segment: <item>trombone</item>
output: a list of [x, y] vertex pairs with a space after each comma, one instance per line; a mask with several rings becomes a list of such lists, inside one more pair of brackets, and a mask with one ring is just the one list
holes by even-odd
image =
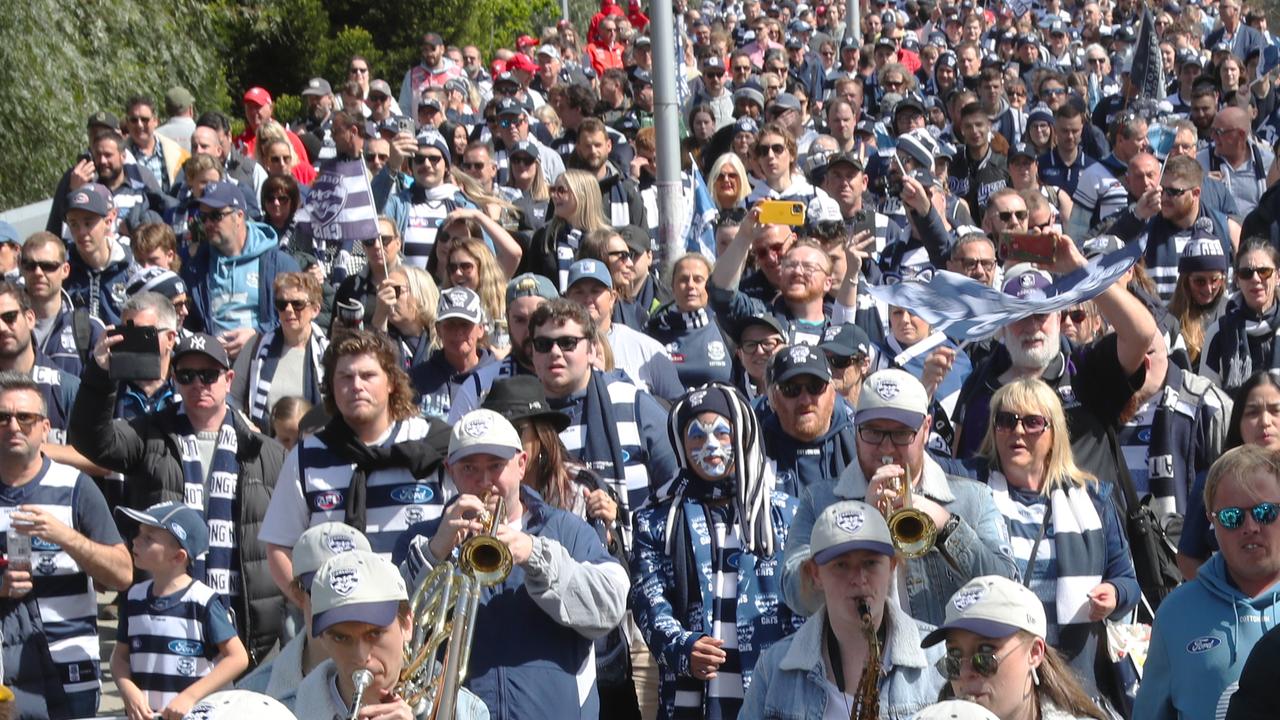
[[[454, 716], [458, 691], [465, 680], [474, 633], [476, 616], [482, 589], [498, 585], [506, 579], [513, 566], [512, 556], [507, 546], [494, 535], [505, 516], [505, 502], [499, 497], [493, 512], [480, 515], [484, 530], [466, 539], [459, 548], [457, 562], [447, 560], [436, 565], [415, 589], [410, 600], [413, 634], [405, 649], [405, 663], [396, 688], [397, 692], [414, 711], [415, 716], [435, 720], [451, 720]], [[487, 503], [488, 493], [481, 499]]]
[[[882, 507], [881, 512], [885, 515], [891, 538], [896, 551], [904, 557], [910, 559], [924, 557], [935, 544], [937, 530], [932, 518], [925, 512], [912, 506], [912, 484], [910, 467], [904, 463], [904, 475], [895, 482], [894, 489], [903, 496], [903, 507], [891, 512], [889, 507]], [[889, 456], [882, 456], [882, 465], [893, 464], [893, 458]]]

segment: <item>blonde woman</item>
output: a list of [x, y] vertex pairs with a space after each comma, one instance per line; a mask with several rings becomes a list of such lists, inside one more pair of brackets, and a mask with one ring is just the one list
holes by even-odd
[[998, 389], [991, 399], [988, 429], [980, 451], [990, 464], [989, 484], [998, 510], [1005, 517], [1020, 575], [1042, 603], [1047, 619], [1046, 642], [1064, 656], [1091, 695], [1117, 697], [1095, 670], [1103, 620], [1121, 618], [1136, 605], [1140, 593], [1129, 549], [1112, 497], [1111, 485], [1078, 468], [1073, 456], [1065, 415], [1058, 394], [1039, 378], [1021, 378]]
[[270, 172], [273, 165], [278, 167], [284, 165], [287, 156], [287, 170], [301, 185], [310, 185], [316, 177], [316, 171], [307, 158], [298, 156], [284, 126], [278, 122], [271, 120], [260, 125], [256, 131], [255, 156], [256, 161]]
[[712, 199], [718, 210], [722, 213], [727, 210], [746, 207], [745, 201], [751, 191], [750, 178], [740, 158], [734, 153], [724, 153], [712, 165], [707, 178], [707, 183], [712, 192]]
[[516, 274], [531, 272], [555, 279], [562, 294], [567, 288], [568, 270], [574, 259], [582, 239], [587, 233], [611, 227], [605, 217], [598, 181], [593, 174], [580, 170], [567, 170], [554, 181], [551, 188], [552, 216], [547, 223], [535, 233], [529, 246], [529, 252], [525, 253]]
[[398, 345], [406, 369], [425, 361], [429, 356], [434, 340], [435, 317], [440, 294], [434, 281], [426, 271], [409, 265], [403, 265], [391, 272], [379, 289], [371, 328], [384, 332]]
[[505, 323], [506, 313], [505, 300], [507, 277], [499, 266], [492, 253], [484, 243], [474, 238], [460, 238], [451, 243], [447, 262], [445, 287], [465, 287], [477, 293], [491, 325], [487, 343], [501, 358], [510, 346]]

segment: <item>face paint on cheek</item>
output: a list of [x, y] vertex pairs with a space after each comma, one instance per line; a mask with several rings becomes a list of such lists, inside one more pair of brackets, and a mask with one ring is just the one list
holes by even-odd
[[[710, 477], [720, 478], [726, 475], [733, 461], [734, 453], [731, 441], [731, 429], [724, 420], [718, 419], [707, 424], [696, 420], [691, 424], [687, 434], [690, 439], [706, 437], [705, 443], [699, 448], [691, 452], [691, 458], [698, 467]], [[722, 441], [720, 436], [729, 436]]]

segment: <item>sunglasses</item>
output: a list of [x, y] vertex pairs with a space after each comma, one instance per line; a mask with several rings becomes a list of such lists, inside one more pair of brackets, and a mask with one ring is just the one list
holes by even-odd
[[1237, 277], [1244, 280], [1252, 280], [1256, 274], [1259, 280], [1266, 281], [1270, 279], [1275, 271], [1275, 267], [1243, 267], [1236, 270]]
[[1177, 198], [1194, 189], [1190, 187], [1182, 188], [1161, 187], [1161, 191], [1162, 195], [1169, 198]]
[[429, 163], [433, 165], [443, 162], [444, 159], [442, 155], [414, 155], [414, 163], [419, 165]]
[[531, 165], [535, 163], [536, 159], [528, 156], [520, 155], [514, 155], [510, 157], [510, 163], [513, 165]]
[[550, 352], [553, 346], [558, 347], [564, 354], [574, 350], [582, 341], [587, 340], [586, 336], [564, 336], [552, 338], [539, 336], [532, 339], [531, 341], [534, 351], [538, 353], [545, 354]]
[[270, 205], [275, 204], [284, 204], [290, 202], [290, 198], [286, 195], [274, 195], [266, 197], [266, 204]]
[[36, 423], [40, 420], [44, 419], [45, 416], [38, 413], [28, 412], [0, 412], [0, 427], [7, 428], [12, 420], [16, 420], [21, 431], [26, 432], [30, 432]]
[[758, 144], [755, 149], [756, 156], [761, 157], [766, 157], [771, 154], [780, 156], [787, 152], [786, 146], [780, 142], [773, 144]]
[[606, 253], [608, 260], [612, 262], [620, 262], [624, 260], [629, 260], [633, 262], [637, 259], [639, 253], [630, 249], [622, 250], [611, 251]]
[[1066, 90], [1062, 88], [1045, 88], [1047, 89], [1042, 89], [1040, 93], [1041, 97], [1052, 97], [1065, 94]]
[[829, 367], [834, 370], [843, 370], [848, 368], [854, 364], [858, 357], [852, 355], [848, 356], [839, 355], [826, 351], [825, 356]]
[[810, 378], [803, 381], [789, 381], [781, 383], [777, 385], [779, 391], [783, 397], [790, 399], [797, 399], [803, 391], [812, 396], [822, 395], [830, 385], [825, 381], [815, 378]]
[[369, 247], [375, 247], [380, 241], [384, 246], [396, 241], [397, 237], [393, 235], [381, 235], [381, 236], [370, 238], [363, 238], [361, 241], [364, 246]]
[[1250, 508], [1230, 507], [1222, 508], [1213, 513], [1219, 525], [1226, 530], [1237, 530], [1243, 525], [1246, 513], [1252, 516], [1256, 523], [1260, 525], [1271, 525], [1280, 515], [1280, 505], [1269, 502], [1264, 502]]
[[371, 162], [376, 161], [385, 162], [389, 160], [389, 154], [381, 153], [364, 153], [364, 158], [366, 162]]
[[509, 129], [523, 124], [524, 120], [523, 116], [515, 118], [499, 118], [498, 123], [499, 127], [506, 129]]
[[997, 214], [1001, 221], [1007, 223], [1011, 222], [1015, 217], [1020, 221], [1025, 221], [1030, 213], [1026, 210], [1019, 210], [1017, 211], [998, 211]]
[[887, 431], [864, 427], [859, 427], [857, 431], [860, 439], [868, 444], [875, 445], [881, 444], [888, 437], [893, 445], [903, 447], [910, 445], [917, 435], [917, 431], [908, 429]]
[[63, 263], [52, 261], [44, 261], [24, 260], [20, 262], [22, 270], [29, 272], [33, 272], [38, 269], [42, 271], [46, 274], [50, 274], [57, 271], [63, 266]]
[[311, 304], [306, 300], [292, 300], [276, 299], [274, 303], [278, 313], [283, 313], [286, 308], [292, 308], [295, 313], [300, 313]]
[[233, 209], [224, 209], [210, 212], [200, 211], [197, 215], [201, 222], [207, 223], [212, 222], [216, 223], [235, 212]]
[[994, 426], [997, 431], [1004, 432], [1013, 432], [1020, 423], [1028, 435], [1037, 435], [1045, 431], [1050, 425], [1049, 419], [1044, 416], [1032, 414], [1026, 415], [1019, 415], [1013, 412], [1002, 411], [995, 413]]
[[143, 124], [151, 122], [155, 117], [150, 116], [129, 116], [126, 120], [130, 123]]
[[189, 385], [193, 383], [198, 379], [203, 385], [213, 385], [221, 376], [223, 371], [219, 369], [199, 369], [184, 368], [174, 370], [174, 377], [179, 385]]
[[[1024, 643], [1020, 642], [999, 657], [992, 651], [980, 651], [973, 654], [968, 660], [974, 672], [983, 677], [988, 678], [995, 676], [998, 671], [1000, 663]], [[955, 681], [960, 679], [965, 659], [958, 653], [953, 654], [949, 653], [937, 661], [935, 667], [942, 676], [950, 681]]]
[[0, 323], [2, 323], [6, 326], [12, 327], [16, 322], [19, 316], [23, 312], [20, 310], [14, 310], [3, 313], [0, 313]]
[[459, 272], [473, 272], [476, 268], [475, 263], [466, 262], [458, 263], [449, 262], [446, 266], [448, 274], [453, 274]]
[[1078, 325], [1084, 322], [1088, 317], [1088, 313], [1084, 310], [1070, 310], [1061, 312], [1061, 320], [1065, 321], [1068, 320]]

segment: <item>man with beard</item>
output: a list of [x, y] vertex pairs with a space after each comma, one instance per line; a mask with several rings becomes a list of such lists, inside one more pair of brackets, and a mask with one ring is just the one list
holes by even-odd
[[[103, 331], [103, 324], [86, 311], [73, 309], [70, 299], [63, 291], [63, 286], [70, 274], [66, 247], [62, 241], [51, 233], [41, 232], [30, 236], [22, 246], [19, 264], [22, 279], [36, 317], [34, 330], [39, 350], [47, 355], [53, 364], [71, 374], [78, 376], [83, 367], [84, 357]], [[74, 320], [76, 311], [84, 315], [82, 320]]]
[[[36, 345], [33, 332], [36, 321], [29, 299], [23, 289], [7, 281], [0, 281], [0, 371], [13, 371], [30, 377], [36, 385], [47, 408], [43, 414], [48, 423], [48, 439], [51, 444], [60, 446], [65, 443], [68, 420], [80, 385], [80, 379], [57, 367]], [[63, 448], [51, 448], [50, 451], [57, 455]], [[70, 458], [63, 454], [58, 461], [67, 462]]]
[[787, 330], [788, 344], [818, 345], [831, 315], [826, 304], [826, 297], [832, 288], [832, 260], [823, 247], [812, 240], [798, 240], [791, 244], [779, 265], [779, 296], [768, 303], [733, 288], [737, 286], [748, 249], [764, 229], [757, 224], [758, 210], [749, 211], [737, 235], [715, 265], [710, 281], [710, 304], [720, 321], [732, 328], [747, 318], [762, 312], [771, 312]]
[[757, 409], [763, 431], [764, 453], [775, 465], [778, 489], [794, 497], [800, 497], [807, 488], [835, 482], [848, 464], [856, 459], [852, 409], [843, 398], [838, 397], [824, 351], [810, 345], [794, 344], [776, 351], [767, 369], [767, 404]]
[[431, 31], [423, 36], [421, 46], [421, 62], [406, 72], [402, 82], [399, 98], [399, 106], [407, 112], [418, 107], [424, 91], [429, 88], [443, 88], [446, 83], [452, 79], [464, 77], [464, 70], [451, 59], [444, 56], [445, 45], [440, 35]]
[[337, 154], [332, 133], [334, 105], [334, 99], [329, 82], [323, 78], [312, 78], [301, 93], [306, 105], [305, 121], [297, 124], [291, 129], [297, 134], [307, 151], [307, 155], [313, 165], [332, 158]]
[[19, 562], [15, 546], [8, 544], [9, 562], [0, 581], [0, 595], [7, 599], [3, 621], [5, 684], [14, 691], [18, 713], [25, 717], [72, 718], [96, 715], [100, 691], [100, 664], [95, 583], [110, 589], [125, 590], [132, 580], [132, 561], [102, 495], [90, 478], [42, 453], [50, 429], [42, 389], [22, 372], [0, 372], [0, 485], [3, 489], [2, 530], [29, 538], [31, 552], [26, 562]]
[[532, 273], [524, 273], [513, 278], [507, 285], [505, 302], [507, 325], [511, 349], [508, 355], [499, 362], [499, 377], [504, 377], [534, 373], [529, 322], [535, 310], [547, 301], [560, 297], [555, 285], [548, 278]]
[[625, 178], [610, 161], [614, 145], [603, 122], [597, 118], [587, 117], [582, 120], [578, 127], [576, 146], [569, 164], [572, 167], [590, 172], [598, 178], [606, 218], [612, 226], [632, 225], [639, 227], [648, 227], [645, 217], [645, 208], [634, 180]]
[[[149, 192], [156, 200], [156, 206], [161, 205], [161, 192], [159, 180], [140, 163], [125, 163], [125, 138], [120, 134], [119, 123], [115, 116], [104, 112], [97, 112], [90, 116], [88, 123], [88, 148], [63, 175], [55, 189], [45, 230], [67, 239], [64, 217], [67, 209], [66, 199], [72, 190], [97, 182], [123, 194], [119, 208], [141, 204], [144, 211], [150, 203], [144, 196]], [[99, 138], [112, 135], [116, 141], [99, 149]]]
[[[957, 431], [956, 458], [972, 458], [988, 429], [990, 398], [1001, 385], [1021, 377], [1039, 377], [1059, 393], [1067, 415], [1074, 459], [1079, 467], [1099, 477], [1112, 478], [1124, 467], [1125, 460], [1119, 453], [1114, 434], [1123, 407], [1144, 382], [1146, 353], [1158, 331], [1153, 317], [1144, 304], [1117, 281], [1092, 301], [1115, 331], [1094, 344], [1069, 351], [1060, 338], [1060, 313], [1034, 314], [1006, 325], [997, 335], [1001, 346], [981, 365], [975, 368], [961, 390], [953, 423]], [[1043, 294], [1053, 280], [1049, 273], [1027, 264], [1013, 266], [1005, 275], [1004, 293], [1020, 298]], [[1055, 235], [1056, 253], [1051, 270], [1059, 276], [1086, 266], [1086, 261], [1069, 236]]]
[[125, 300], [128, 278], [133, 262], [132, 255], [119, 240], [112, 229], [118, 210], [112, 207], [108, 189], [96, 183], [91, 183], [71, 192], [67, 201], [66, 224], [72, 237], [74, 250], [70, 258], [70, 274], [64, 285], [75, 307], [87, 309], [89, 315], [106, 324], [117, 324], [120, 319], [120, 310]]

